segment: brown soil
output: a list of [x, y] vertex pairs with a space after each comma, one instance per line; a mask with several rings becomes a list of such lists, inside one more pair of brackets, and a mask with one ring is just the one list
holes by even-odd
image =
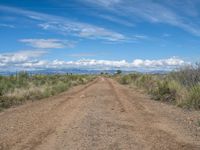
[[40, 101], [31, 102], [15, 108], [12, 108], [0, 113], [0, 150], [86, 150], [93, 150], [97, 149], [102, 150], [151, 150], [165, 150], [169, 149], [178, 150], [200, 150], [200, 131], [195, 122], [200, 118], [200, 113], [187, 111], [177, 108], [173, 106], [151, 100], [146, 96], [137, 90], [126, 87], [119, 84], [111, 79], [103, 78], [99, 78], [94, 81], [86, 85], [76, 87], [59, 95]]

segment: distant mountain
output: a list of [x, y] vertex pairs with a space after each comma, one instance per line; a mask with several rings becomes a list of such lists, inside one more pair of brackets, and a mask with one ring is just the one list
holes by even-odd
[[[115, 70], [94, 70], [80, 69], [76, 69], [70, 68], [72, 69], [51, 69], [35, 70], [30, 70], [32, 71], [28, 70], [25, 72], [28, 72], [30, 74], [68, 74], [66, 73], [71, 74], [99, 74], [104, 73], [113, 74], [117, 71]], [[17, 73], [19, 71], [2, 71], [1, 70], [0, 75], [12, 75]]]
[[[68, 74], [66, 73], [71, 74], [98, 74], [105, 73], [112, 74], [116, 73], [117, 69], [116, 70], [112, 69], [114, 70], [95, 70], [87, 69], [89, 70], [85, 69], [75, 69], [71, 68], [69, 69], [51, 69], [35, 70], [31, 70], [27, 71], [28, 73], [33, 74]], [[143, 73], [156, 74], [164, 74], [168, 72], [166, 71], [161, 70], [151, 71], [126, 71], [122, 70], [122, 73], [126, 74], [139, 72]], [[1, 70], [0, 75], [12, 75], [17, 73], [19, 71], [2, 71]]]

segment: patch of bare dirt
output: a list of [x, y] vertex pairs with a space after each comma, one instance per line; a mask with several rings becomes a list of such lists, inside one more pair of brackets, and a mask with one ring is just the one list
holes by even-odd
[[92, 150], [96, 149], [109, 150], [123, 150], [127, 149], [134, 150], [142, 150], [146, 149], [159, 150], [200, 150], [200, 130], [195, 125], [195, 120], [200, 118], [199, 112], [190, 112], [182, 110], [178, 108], [150, 100], [148, 97], [133, 89], [121, 85], [111, 79], [103, 78], [98, 79], [84, 86], [79, 86], [61, 94], [44, 100], [26, 104], [15, 108], [12, 108], [0, 113], [0, 150], [78, 150]]

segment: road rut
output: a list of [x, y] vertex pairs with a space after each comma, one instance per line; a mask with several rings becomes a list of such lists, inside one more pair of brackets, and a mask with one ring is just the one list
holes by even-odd
[[109, 78], [99, 78], [85, 85], [75, 87], [68, 91], [53, 97], [45, 99], [41, 101], [32, 102], [15, 108], [12, 108], [0, 113], [0, 150], [96, 150], [152, 150], [200, 150], [200, 132], [198, 128], [192, 127], [194, 122], [188, 122], [188, 118], [199, 118], [199, 112], [187, 112], [173, 106], [150, 100], [149, 97], [136, 90], [121, 85]]

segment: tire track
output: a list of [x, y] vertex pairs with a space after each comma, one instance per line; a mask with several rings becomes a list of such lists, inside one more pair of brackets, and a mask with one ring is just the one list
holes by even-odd
[[[152, 101], [147, 100], [138, 93], [127, 88], [108, 78], [100, 77], [85, 85], [77, 87], [71, 90], [39, 102], [35, 102], [16, 109], [11, 108], [9, 112], [6, 112], [0, 115], [1, 124], [0, 125], [0, 150], [51, 150], [58, 149], [63, 150], [68, 149], [72, 150], [79, 149], [103, 149], [107, 150], [114, 149], [128, 149], [126, 150], [150, 149], [157, 150], [164, 149], [169, 150], [173, 149], [180, 150], [199, 150], [199, 141], [192, 136], [188, 135], [182, 124], [178, 124], [171, 116], [169, 108]], [[182, 117], [176, 108], [172, 114], [177, 117]]]
[[[43, 128], [39, 129], [35, 128], [36, 129], [31, 129], [29, 133], [26, 136], [28, 137], [24, 140], [23, 141], [24, 137], [22, 136], [23, 137], [18, 137], [15, 141], [11, 142], [14, 144], [8, 144], [4, 142], [0, 141], [0, 150], [4, 150], [15, 149], [15, 147], [21, 147], [18, 149], [23, 150], [33, 150], [39, 145], [47, 138], [51, 135], [55, 133], [56, 127], [59, 122], [57, 121], [59, 117], [57, 115], [61, 110], [65, 108], [65, 104], [74, 99], [79, 98], [79, 95], [86, 90], [95, 84], [100, 80], [98, 78], [94, 80], [85, 85], [79, 89], [74, 91], [64, 92], [58, 95], [48, 98], [47, 97], [45, 101], [38, 101], [38, 102], [43, 104], [48, 103], [55, 102], [55, 104], [51, 106], [48, 110], [36, 117], [34, 122], [40, 120], [39, 125], [35, 125], [39, 127], [47, 126], [49, 128]], [[17, 110], [13, 110], [19, 113], [25, 113], [30, 110], [24, 109]], [[13, 112], [8, 112], [9, 115]], [[30, 107], [28, 104], [28, 108], [31, 109]], [[56, 118], [54, 119], [52, 121], [52, 118]], [[74, 87], [75, 89], [78, 87]], [[22, 106], [23, 107], [26, 105]]]
[[65, 99], [61, 101], [56, 105], [55, 106], [53, 109], [55, 109], [63, 105], [70, 100], [72, 100], [75, 96], [74, 95], [78, 94], [86, 90], [93, 85], [99, 81], [99, 78], [98, 78], [94, 80], [85, 85], [83, 85], [85, 86], [80, 89], [76, 91], [70, 93], [70, 96], [66, 97]]
[[[38, 146], [42, 144], [42, 140], [43, 141], [50, 136], [50, 135], [55, 133], [56, 128], [50, 129], [45, 130], [47, 131], [41, 131], [37, 136], [33, 137], [31, 141], [25, 145], [29, 145], [29, 148], [25, 147], [21, 149], [32, 150], [33, 150], [38, 147]], [[94, 80], [95, 81], [90, 82], [80, 89], [76, 91], [70, 93], [71, 96], [66, 98], [66, 99], [58, 103], [58, 105], [54, 106], [51, 112], [48, 112], [48, 114], [52, 114], [56, 113], [56, 111], [58, 108], [59, 110], [62, 105], [63, 107], [65, 103], [69, 102], [69, 100], [74, 100], [72, 99], [76, 98], [77, 94], [79, 94], [83, 92], [95, 84], [100, 80], [98, 78]]]
[[113, 92], [114, 96], [118, 103], [120, 108], [120, 112], [126, 112], [126, 110], [121, 100], [120, 99], [120, 98], [114, 86], [111, 82], [112, 81], [108, 81], [110, 80], [106, 78], [105, 80], [106, 80], [110, 87]]

